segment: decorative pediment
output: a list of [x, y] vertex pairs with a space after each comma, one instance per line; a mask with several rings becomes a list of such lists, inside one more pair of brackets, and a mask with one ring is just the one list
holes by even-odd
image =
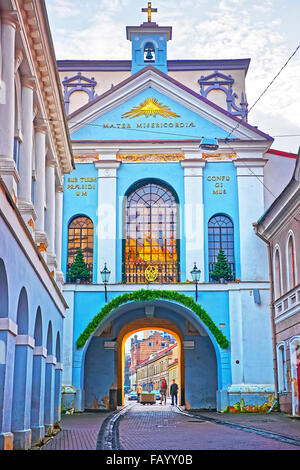
[[69, 78], [67, 76], [62, 82], [64, 89], [64, 101], [67, 115], [69, 112], [69, 106], [70, 96], [73, 92], [78, 91], [83, 91], [87, 93], [89, 98], [88, 100], [89, 102], [98, 96], [95, 92], [95, 87], [97, 83], [94, 79], [94, 77], [90, 78], [83, 76], [81, 72], [78, 72], [77, 74]]
[[[230, 113], [206, 98], [195, 92], [176, 80], [151, 66], [147, 66], [142, 70], [129, 77], [90, 102], [73, 112], [69, 117], [70, 132], [73, 140], [97, 141], [142, 140], [177, 140], [209, 138], [226, 139], [229, 133], [232, 138], [244, 140], [272, 140], [270, 137], [247, 123], [236, 118], [234, 114], [241, 114], [241, 110], [237, 111], [232, 109], [235, 105], [233, 101], [236, 97], [231, 88], [232, 77], [216, 72], [212, 75], [213, 80], [223, 82], [218, 84], [228, 91], [227, 98], [230, 104]], [[247, 107], [245, 103], [242, 111]]]
[[243, 119], [247, 120], [248, 105], [242, 91], [241, 98], [240, 107], [238, 107], [235, 101], [238, 96], [237, 94], [233, 92], [232, 86], [234, 82], [234, 80], [231, 75], [226, 75], [216, 70], [214, 73], [206, 76], [202, 76], [198, 81], [200, 85], [200, 92], [203, 97], [207, 98], [210, 91], [215, 90], [221, 90], [226, 94], [227, 110], [229, 112], [236, 116], [239, 116]]

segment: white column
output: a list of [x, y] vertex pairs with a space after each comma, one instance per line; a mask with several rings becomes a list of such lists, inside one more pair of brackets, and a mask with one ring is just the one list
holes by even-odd
[[56, 267], [55, 244], [55, 169], [56, 165], [55, 161], [46, 161], [46, 208], [45, 227], [48, 240], [47, 261], [50, 271], [53, 272]]
[[55, 194], [55, 249], [57, 265], [56, 281], [61, 284], [65, 281], [63, 275], [61, 268], [62, 240], [62, 224], [63, 202], [63, 186], [57, 186]]
[[119, 162], [113, 161], [104, 161], [95, 163], [95, 165], [98, 170], [98, 263], [97, 282], [102, 283], [100, 271], [103, 269], [105, 261], [107, 263], [107, 267], [111, 272], [110, 279], [110, 283], [116, 283], [116, 239], [117, 235], [116, 220], [116, 205], [117, 199], [116, 194], [117, 188], [116, 184], [117, 178], [117, 170], [120, 164]]
[[187, 159], [181, 162], [181, 164], [184, 169], [184, 189], [185, 193], [184, 216], [184, 233], [186, 241], [186, 279], [191, 280], [190, 272], [193, 268], [195, 261], [197, 265], [197, 268], [201, 270], [201, 275], [200, 282], [204, 281], [204, 219], [203, 196], [203, 169], [205, 165], [205, 161], [201, 161], [198, 159]]
[[22, 77], [22, 120], [23, 140], [20, 147], [20, 151], [19, 170], [20, 180], [18, 188], [18, 206], [22, 216], [27, 224], [33, 229], [33, 223], [36, 218], [36, 215], [34, 211], [31, 198], [32, 180], [32, 163], [33, 141], [33, 94], [35, 86], [35, 79], [32, 77]]
[[241, 281], [258, 281], [262, 280], [267, 281], [269, 277], [268, 270], [268, 263], [267, 248], [263, 241], [256, 235], [252, 224], [258, 220], [264, 212], [264, 197], [263, 174], [263, 168], [267, 161], [260, 159], [239, 159], [233, 162], [237, 170], [238, 197], [239, 211], [240, 243]]
[[245, 339], [243, 333], [243, 311], [241, 297], [241, 291], [237, 290], [229, 290], [228, 294], [229, 296], [229, 313], [230, 319], [229, 323], [230, 327], [231, 351], [231, 364], [232, 384], [240, 384], [244, 383], [244, 349], [243, 347]]
[[45, 231], [45, 182], [46, 147], [46, 134], [47, 130], [45, 125], [35, 125], [35, 150], [36, 172], [36, 180], [34, 188], [34, 205], [36, 213], [35, 232], [35, 240], [41, 253], [45, 253], [47, 249], [48, 243], [47, 237]]
[[0, 174], [5, 182], [16, 203], [17, 201], [17, 185], [19, 178], [15, 163], [13, 158], [14, 140], [15, 103], [15, 87], [14, 83], [15, 61], [15, 34], [18, 27], [18, 23], [16, 15], [12, 12], [1, 11], [1, 38], [2, 60], [2, 71], [0, 93]]

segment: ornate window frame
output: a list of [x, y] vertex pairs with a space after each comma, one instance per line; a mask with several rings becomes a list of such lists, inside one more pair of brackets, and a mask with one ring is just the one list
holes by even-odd
[[[292, 411], [293, 415], [300, 415], [299, 399], [298, 398], [299, 386], [297, 378], [297, 363], [296, 352], [299, 346], [300, 349], [300, 335], [292, 337], [289, 341], [290, 355], [290, 376], [292, 387]], [[298, 387], [298, 390], [295, 390], [295, 387]]]
[[276, 345], [277, 368], [278, 390], [279, 393], [287, 393], [288, 391], [287, 374], [286, 361], [286, 357], [285, 342], [281, 342]]
[[[231, 236], [232, 234], [232, 255], [229, 256], [227, 249], [229, 248], [222, 245], [222, 235], [221, 231], [222, 227], [220, 225], [220, 232], [219, 236], [220, 240], [220, 246], [219, 250], [222, 249], [226, 255], [229, 264], [233, 275], [235, 278], [235, 246], [234, 227], [234, 223], [231, 217], [224, 213], [216, 213], [210, 217], [207, 224], [208, 246], [208, 255], [209, 277], [213, 270], [217, 259], [218, 253], [214, 253], [213, 259], [211, 258], [210, 253], [211, 249], [210, 247], [211, 243], [215, 244], [216, 242], [215, 238], [212, 240], [210, 240], [210, 235], [209, 230], [213, 228], [210, 224], [213, 219], [219, 217], [223, 217], [227, 219], [231, 226], [227, 227], [223, 227], [227, 232], [228, 228], [232, 229]], [[231, 241], [230, 240], [226, 240], [226, 244]], [[225, 235], [227, 238], [230, 233]]]
[[[297, 284], [297, 278], [298, 278], [297, 274], [296, 253], [296, 249], [295, 236], [293, 231], [289, 230], [286, 241], [286, 267], [287, 285], [287, 289], [288, 291], [294, 288]], [[292, 265], [291, 267], [290, 261], [291, 263], [289, 252], [289, 244], [291, 239], [292, 241], [293, 255]], [[294, 279], [294, 285], [291, 285], [290, 275], [292, 274], [292, 278]]]
[[[132, 194], [145, 186], [151, 184], [156, 185], [162, 187], [166, 191], [170, 192], [175, 201], [176, 207], [175, 229], [176, 239], [176, 250], [177, 258], [176, 262], [177, 266], [177, 275], [175, 280], [170, 282], [180, 282], [180, 214], [179, 199], [177, 194], [173, 187], [163, 180], [155, 178], [146, 178], [135, 182], [127, 189], [123, 202], [122, 212], [123, 224], [122, 249], [122, 283], [128, 283], [126, 277], [125, 260], [125, 256], [127, 233], [127, 220], [128, 198]], [[156, 279], [152, 282], [167, 283], [167, 282], [162, 282]], [[157, 279], [163, 278], [163, 274], [161, 274]], [[147, 279], [143, 282], [149, 282]], [[138, 284], [143, 283], [139, 281]], [[152, 221], [149, 222], [152, 224]]]
[[66, 76], [62, 82], [62, 84], [64, 87], [64, 100], [66, 112], [67, 116], [69, 113], [69, 108], [70, 98], [71, 94], [77, 91], [85, 91], [88, 95], [88, 102], [92, 101], [92, 100], [98, 96], [95, 92], [95, 87], [97, 83], [93, 77], [89, 78], [85, 76], [83, 76], [81, 72], [79, 72], [70, 78]]
[[[75, 230], [77, 230], [75, 228], [71, 227], [71, 224], [78, 219], [83, 218], [89, 220], [92, 225], [92, 226], [84, 228], [82, 227], [78, 227], [78, 230], [82, 231], [83, 230], [92, 230], [92, 242], [91, 247], [92, 253], [93, 254], [89, 257], [92, 258], [92, 261], [86, 260], [86, 257], [83, 249], [82, 249], [81, 238], [81, 232], [80, 235], [80, 242], [79, 246], [82, 250], [85, 259], [86, 265], [90, 272], [90, 278], [87, 283], [92, 283], [93, 275], [94, 250], [94, 238], [95, 232], [94, 223], [92, 219], [88, 216], [84, 214], [77, 214], [71, 218], [68, 224], [67, 237], [67, 273], [72, 263], [75, 259], [75, 255], [74, 254], [72, 262], [69, 262], [69, 258], [70, 256], [69, 252], [70, 234], [70, 229]], [[87, 237], [91, 236], [90, 234], [87, 234]]]
[[[282, 259], [280, 247], [278, 244], [276, 244], [273, 251], [273, 268], [274, 288], [274, 300], [278, 299], [279, 298], [283, 295], [283, 289], [282, 268]], [[277, 272], [276, 259], [277, 254], [278, 254], [279, 266], [279, 272]]]
[[238, 96], [235, 92], [234, 94], [232, 87], [234, 80], [231, 75], [226, 75], [216, 70], [212, 74], [205, 76], [201, 76], [198, 82], [200, 86], [200, 94], [206, 98], [210, 91], [215, 90], [220, 90], [224, 92], [226, 96], [227, 107], [227, 111], [236, 116], [240, 116], [243, 120], [247, 121], [248, 108], [248, 104], [245, 97], [244, 92], [241, 93], [241, 100], [239, 108], [235, 102]]

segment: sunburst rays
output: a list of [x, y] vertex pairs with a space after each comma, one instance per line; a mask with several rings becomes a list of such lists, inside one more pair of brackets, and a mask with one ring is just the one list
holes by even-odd
[[159, 103], [157, 99], [153, 98], [147, 98], [144, 102], [139, 105], [134, 107], [128, 112], [123, 114], [121, 118], [130, 118], [130, 119], [144, 115], [147, 117], [151, 116], [156, 117], [157, 114], [165, 118], [181, 117], [175, 113], [171, 111], [169, 107]]

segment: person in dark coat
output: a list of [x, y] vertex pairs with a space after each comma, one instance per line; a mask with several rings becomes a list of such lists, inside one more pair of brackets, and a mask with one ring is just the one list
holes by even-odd
[[175, 402], [177, 406], [177, 400], [178, 386], [175, 381], [175, 379], [173, 379], [173, 383], [171, 384], [170, 391], [172, 401], [172, 405], [174, 405], [174, 400], [175, 398]]

